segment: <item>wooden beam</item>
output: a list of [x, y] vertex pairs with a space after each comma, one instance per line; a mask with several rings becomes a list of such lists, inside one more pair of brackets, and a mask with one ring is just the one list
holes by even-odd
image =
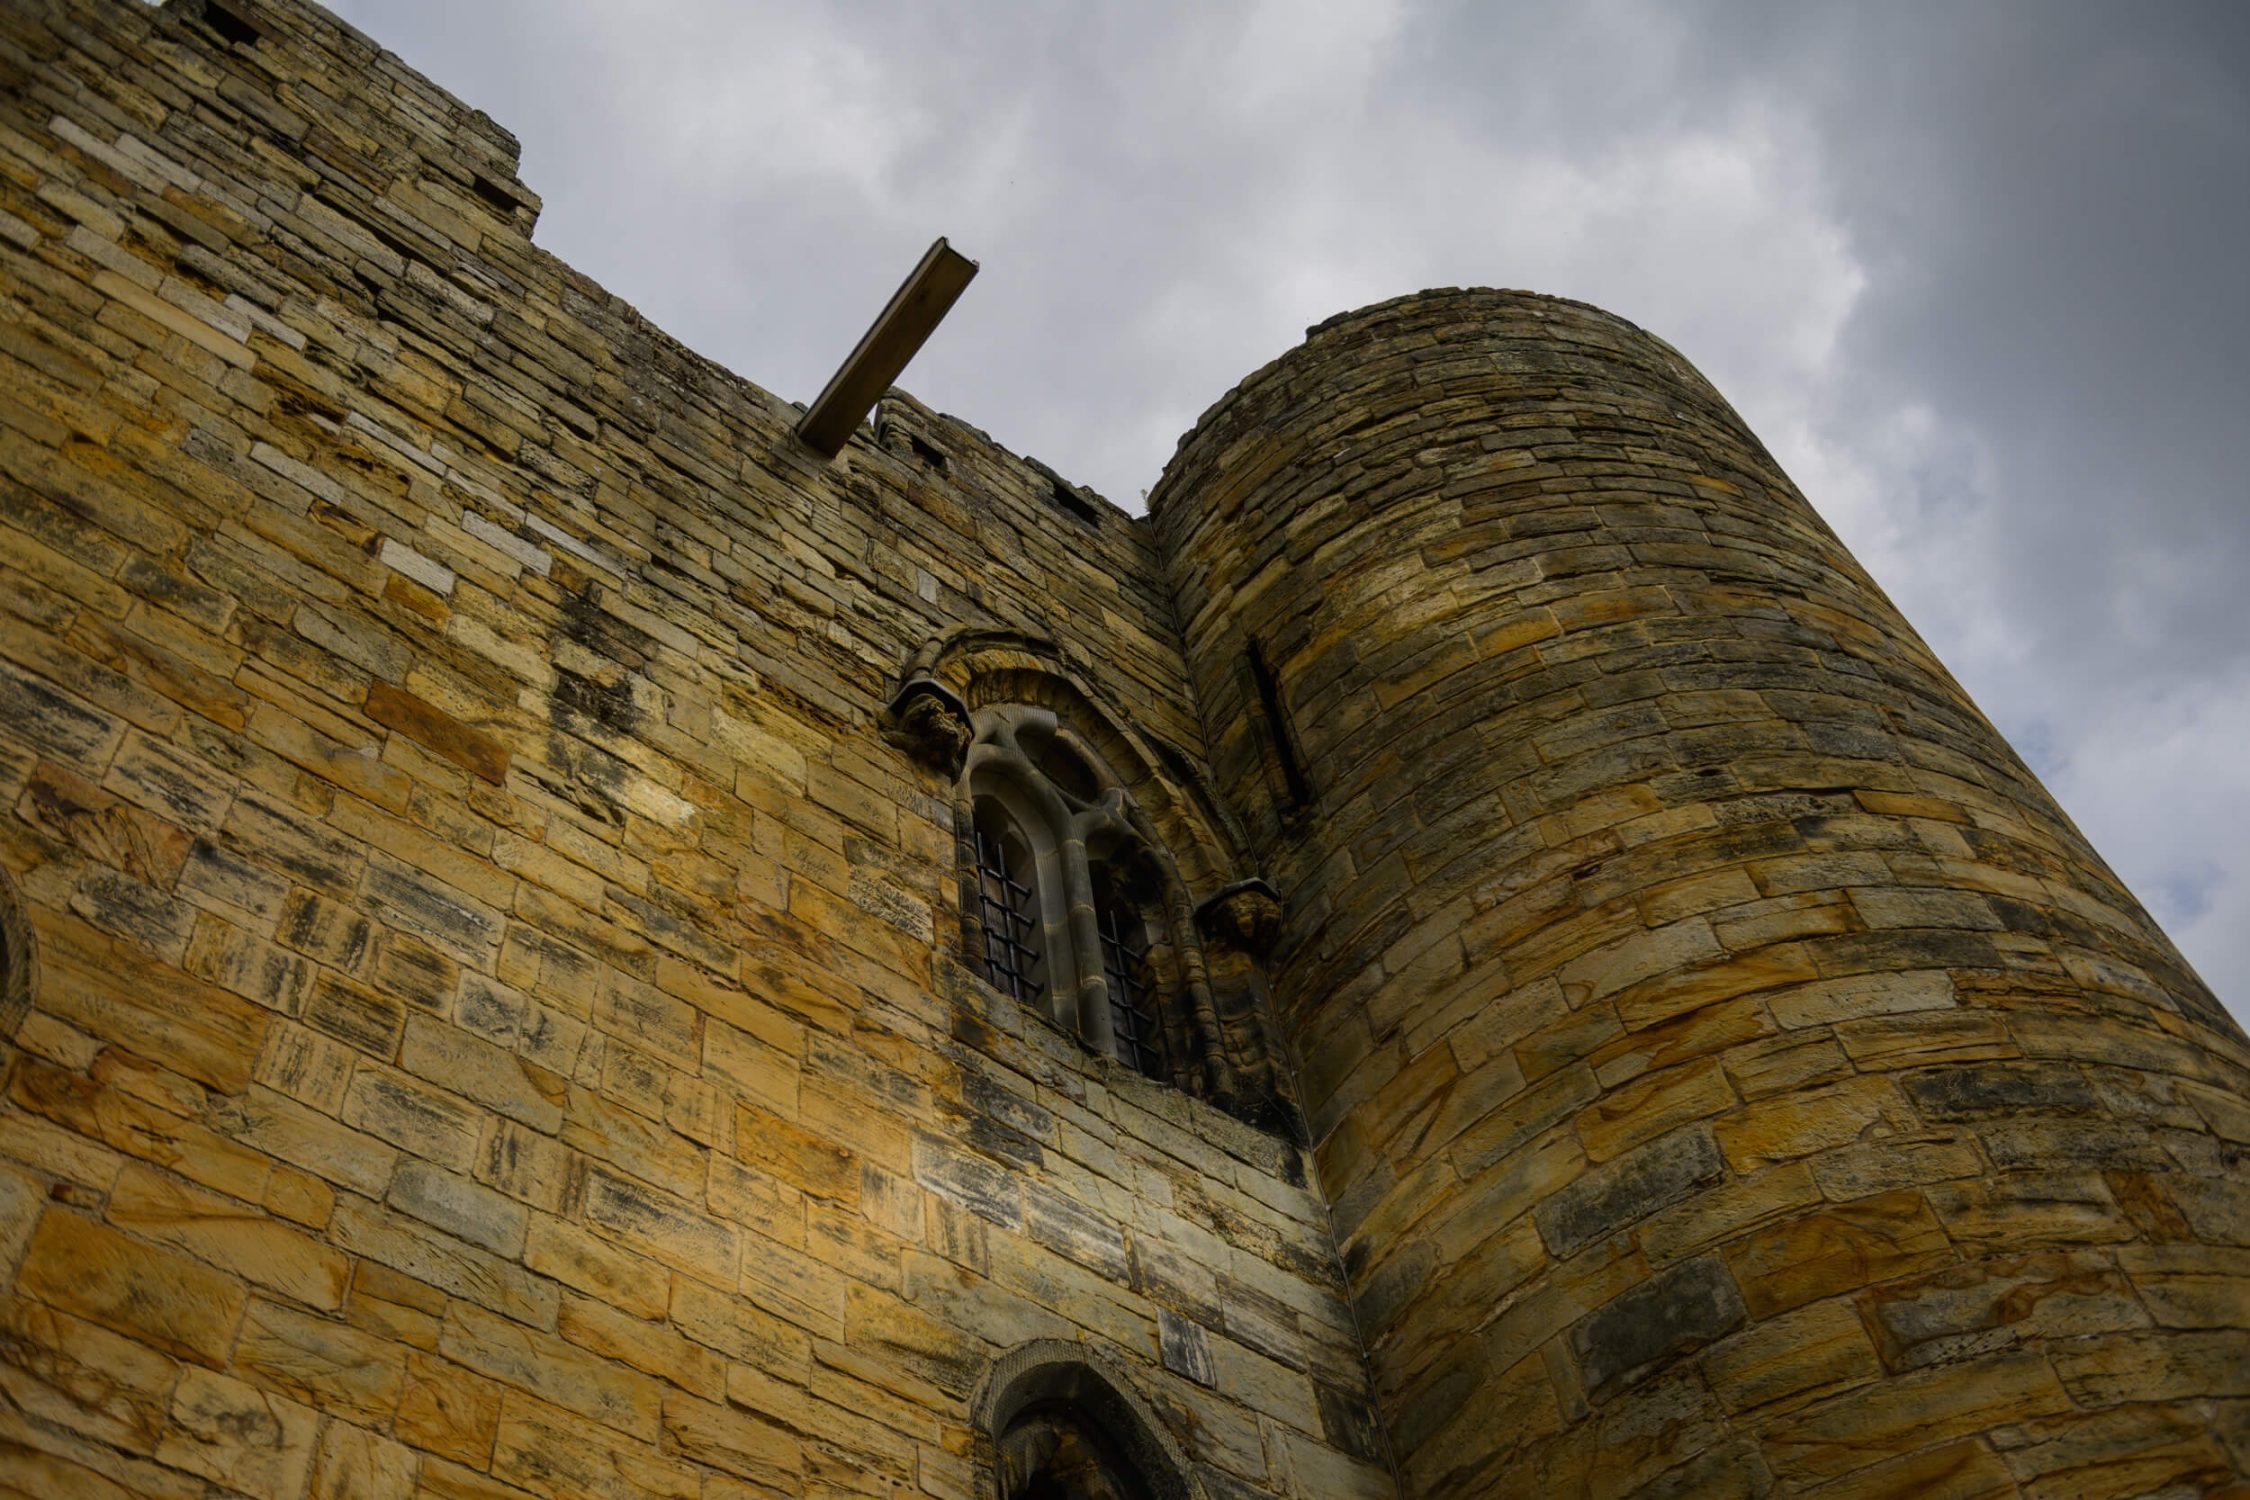
[[942, 236], [934, 242], [802, 418], [796, 429], [799, 438], [828, 460], [837, 456], [871, 406], [895, 381], [974, 276], [979, 266], [953, 250]]

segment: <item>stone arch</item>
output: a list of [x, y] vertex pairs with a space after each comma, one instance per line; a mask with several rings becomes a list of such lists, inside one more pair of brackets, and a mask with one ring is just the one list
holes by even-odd
[[1198, 768], [1176, 747], [1164, 745], [1132, 726], [1056, 643], [1010, 631], [972, 630], [934, 639], [915, 653], [902, 677], [894, 705], [904, 700], [918, 683], [935, 683], [971, 712], [992, 704], [1015, 703], [1052, 710], [1127, 792], [1133, 806], [1149, 820], [1155, 840], [1169, 852], [1186, 887], [1201, 898], [1243, 876], [1240, 832]]
[[[1189, 1047], [1170, 1057], [1172, 1082], [1197, 1075], [1199, 1092], [1224, 1108], [1236, 1107], [1238, 1091], [1196, 935], [1191, 889], [1168, 842], [1100, 747], [1101, 733], [1048, 707], [1009, 696], [970, 709], [970, 743], [964, 755], [957, 817], [973, 823], [983, 801], [997, 802], [1031, 843], [1037, 864], [1051, 1000], [1050, 1018], [1103, 1054], [1113, 1054], [1109, 979], [1104, 977], [1094, 894], [1099, 866], [1141, 863], [1151, 871], [1150, 924], [1167, 934], [1172, 958], [1172, 1019]], [[1058, 755], [1075, 766], [1085, 779], [1074, 787], [1058, 776]]]
[[32, 930], [25, 915], [19, 891], [10, 873], [0, 868], [0, 1040], [13, 1040], [29, 1011], [36, 988], [37, 961]]
[[1001, 1448], [1011, 1430], [1024, 1416], [1057, 1407], [1065, 1408], [1103, 1435], [1150, 1500], [1206, 1500], [1206, 1492], [1175, 1439], [1153, 1408], [1123, 1374], [1080, 1344], [1047, 1338], [1018, 1346], [996, 1359], [972, 1398], [970, 1412], [987, 1494], [1007, 1500], [1001, 1491]]
[[[1181, 1039], [1172, 1081], [1255, 1127], [1301, 1143], [1303, 1130], [1295, 1089], [1272, 1017], [1264, 967], [1279, 918], [1278, 892], [1245, 867], [1241, 831], [1208, 786], [1206, 773], [1188, 754], [1143, 731], [1111, 704], [1063, 646], [1013, 631], [980, 628], [931, 639], [907, 662], [881, 720], [884, 737], [955, 782], [964, 954], [975, 953], [984, 942], [972, 841], [978, 785], [1000, 749], [998, 726], [1039, 724], [1091, 770], [1087, 789], [1115, 813], [1111, 827], [1130, 836], [1157, 875], [1142, 930], [1170, 938], [1147, 949], [1152, 969], [1162, 977], [1167, 1033]], [[1066, 1000], [1040, 1013], [1098, 1050], [1108, 1050], [1108, 1028], [1092, 1005], [1070, 1006]], [[1108, 996], [1109, 986], [1081, 967], [1081, 994]], [[1072, 942], [1072, 953], [1093, 951], [1090, 942]]]

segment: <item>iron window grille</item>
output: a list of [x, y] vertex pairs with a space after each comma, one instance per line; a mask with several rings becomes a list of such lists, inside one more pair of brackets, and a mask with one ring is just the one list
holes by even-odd
[[1162, 1047], [1162, 1028], [1142, 923], [1111, 901], [1099, 910], [1098, 927], [1111, 1022], [1113, 1047], [1118, 1059], [1148, 1077], [1161, 1080], [1169, 1079]]
[[1011, 861], [1008, 838], [978, 825], [974, 830], [977, 885], [987, 980], [1020, 1003], [1036, 1003], [1046, 989], [1039, 938], [1041, 924], [1036, 891], [1028, 881], [1033, 875], [1030, 856], [1019, 845]]

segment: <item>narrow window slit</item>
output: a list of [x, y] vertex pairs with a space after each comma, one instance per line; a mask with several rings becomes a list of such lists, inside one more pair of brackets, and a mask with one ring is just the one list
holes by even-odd
[[990, 804], [979, 803], [973, 828], [979, 909], [982, 928], [986, 976], [992, 984], [1020, 1003], [1036, 1003], [1046, 989], [1034, 860], [1022, 840]]
[[1278, 682], [1260, 644], [1254, 639], [1248, 643], [1247, 661], [1285, 783], [1290, 812], [1310, 805], [1313, 799], [1312, 789], [1289, 725]]
[[1102, 968], [1107, 990], [1114, 1052], [1120, 1061], [1146, 1076], [1160, 1081], [1168, 1079], [1156, 985], [1148, 955], [1149, 944], [1145, 925], [1118, 893], [1106, 870], [1097, 869], [1095, 895]]

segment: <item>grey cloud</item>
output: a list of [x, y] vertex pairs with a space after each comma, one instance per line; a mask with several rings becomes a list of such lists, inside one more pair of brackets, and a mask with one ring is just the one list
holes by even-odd
[[2230, 3], [1696, 3], [1125, 5], [664, 5], [362, 0], [352, 18], [524, 137], [526, 178], [549, 202], [539, 239], [694, 347], [789, 397], [809, 398], [931, 234], [947, 232], [987, 270], [906, 379], [916, 393], [1132, 506], [1199, 410], [1329, 312], [1425, 284], [1526, 284], [1607, 304], [1675, 342], [1728, 392], [2222, 993], [2250, 997], [2250, 613], [2250, 515], [2238, 469], [2250, 332], [2250, 10]]

